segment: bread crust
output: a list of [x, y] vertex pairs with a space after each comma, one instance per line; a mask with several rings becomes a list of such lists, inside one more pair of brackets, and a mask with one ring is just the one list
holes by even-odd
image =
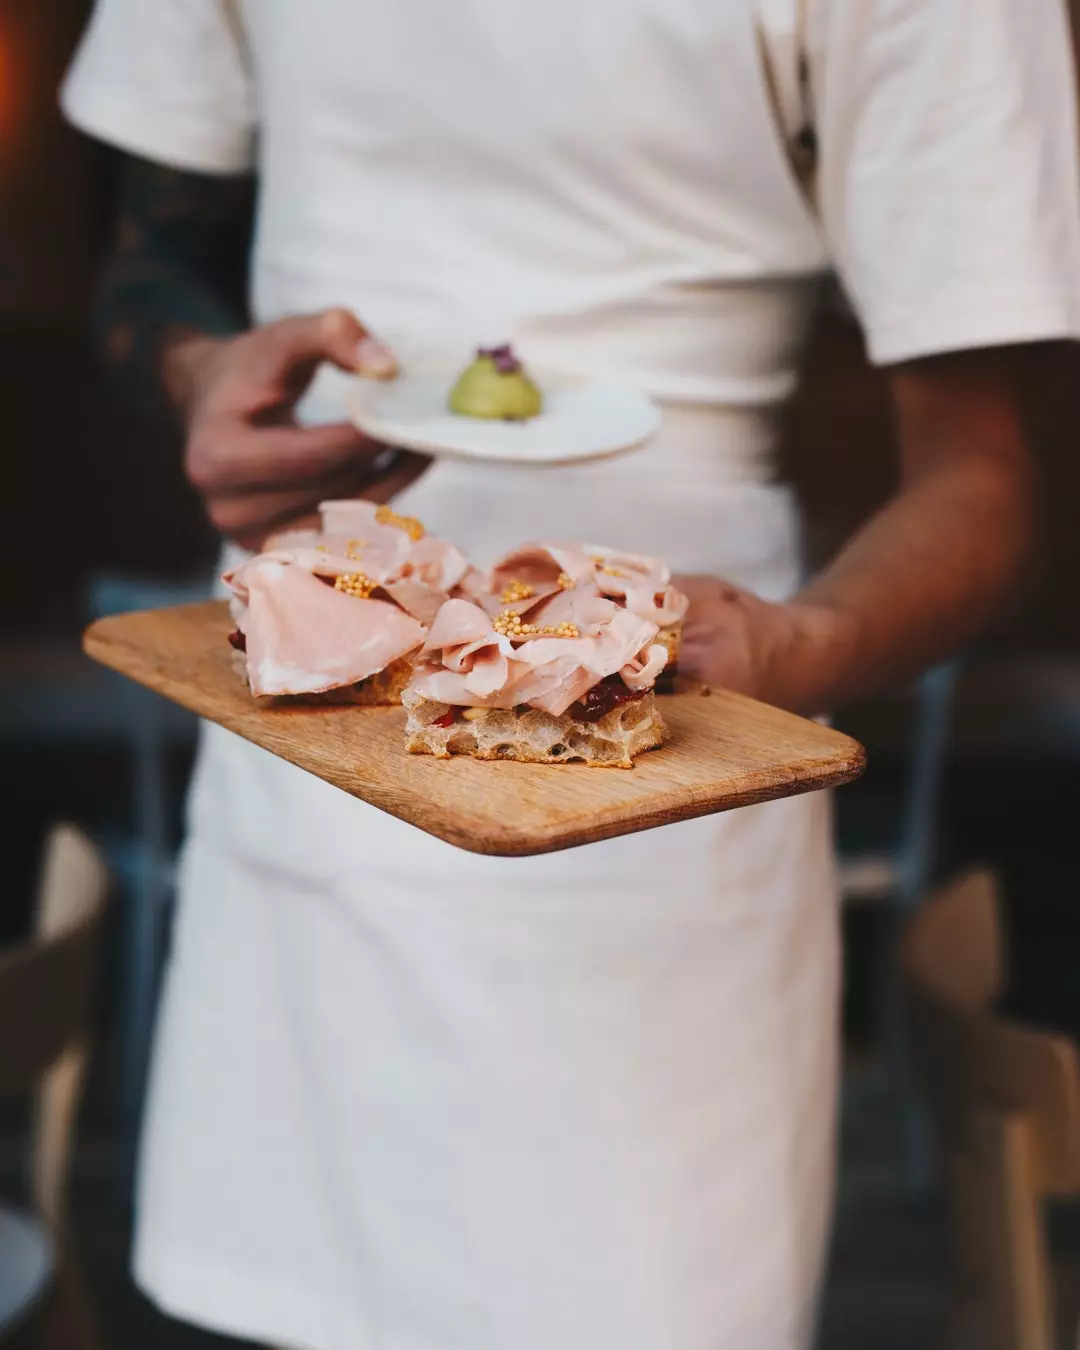
[[659, 630], [655, 642], [665, 647], [668, 653], [667, 663], [657, 679], [655, 688], [657, 692], [664, 694], [672, 692], [674, 682], [679, 672], [679, 659], [681, 650], [683, 631], [683, 622], [681, 619]]
[[[507, 759], [522, 762], [551, 764], [582, 763], [591, 767], [633, 768], [633, 757], [662, 744], [667, 733], [651, 690], [633, 701], [615, 707], [596, 722], [576, 719], [572, 709], [559, 717], [528, 706], [520, 709], [488, 709], [454, 708], [407, 690], [402, 701], [407, 711], [406, 750], [445, 759], [456, 753], [480, 759]], [[448, 727], [434, 725], [453, 711], [455, 717]]]

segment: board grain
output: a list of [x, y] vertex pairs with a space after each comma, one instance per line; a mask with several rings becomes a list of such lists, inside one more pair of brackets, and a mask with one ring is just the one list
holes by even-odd
[[459, 847], [485, 855], [522, 856], [554, 851], [754, 803], [840, 785], [856, 778], [864, 769], [865, 753], [857, 742], [829, 728], [732, 693], [696, 690], [661, 697], [660, 705], [671, 736], [664, 748], [643, 755], [632, 770], [475, 761], [461, 756], [445, 762], [404, 752], [402, 708], [257, 707], [234, 669], [226, 636], [231, 624], [223, 601], [102, 618], [85, 632], [84, 649], [94, 659], [359, 798]]

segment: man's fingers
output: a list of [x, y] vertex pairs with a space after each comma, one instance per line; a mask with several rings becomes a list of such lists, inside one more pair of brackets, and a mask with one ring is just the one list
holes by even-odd
[[224, 420], [208, 423], [194, 434], [186, 455], [186, 472], [193, 485], [202, 492], [215, 494], [223, 492], [297, 486], [322, 477], [350, 464], [370, 464], [381, 450], [349, 424], [341, 423], [302, 428], [291, 425], [248, 429]]
[[346, 309], [338, 308], [311, 315], [288, 317], [267, 325], [251, 334], [237, 350], [238, 371], [246, 364], [246, 372], [253, 381], [266, 387], [307, 378], [322, 361], [330, 362], [342, 370], [382, 379], [390, 378], [397, 373], [397, 363], [392, 354], [372, 337], [356, 316]]
[[741, 623], [743, 606], [748, 597], [746, 592], [722, 579], [708, 577], [675, 575], [673, 585], [689, 599], [689, 608], [683, 623], [683, 643], [692, 648], [697, 641], [708, 642], [730, 625]]

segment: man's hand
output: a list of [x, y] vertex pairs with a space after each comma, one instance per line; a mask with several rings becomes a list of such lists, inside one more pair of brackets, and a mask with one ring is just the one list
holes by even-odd
[[416, 478], [428, 464], [422, 456], [400, 454], [387, 472], [381, 468], [385, 449], [367, 440], [347, 422], [303, 428], [294, 420], [294, 408], [322, 362], [375, 379], [392, 378], [398, 370], [392, 354], [374, 340], [350, 312], [338, 308], [318, 314], [283, 319], [233, 339], [219, 339], [200, 334], [175, 334], [167, 344], [163, 366], [166, 385], [188, 428], [184, 467], [190, 480], [203, 496], [210, 519], [222, 533], [253, 549], [274, 529], [302, 522], [322, 499], [366, 495], [386, 500]]
[[825, 712], [838, 669], [850, 658], [850, 644], [854, 638], [854, 624], [837, 610], [798, 603], [771, 604], [718, 578], [680, 575], [673, 582], [692, 602], [684, 624], [680, 669], [710, 685], [733, 690], [809, 716]]
[[850, 540], [828, 567], [788, 604], [771, 605], [712, 578], [678, 578], [693, 603], [686, 624], [684, 667], [700, 678], [806, 714], [820, 713], [906, 680], [972, 638], [1015, 594], [1029, 556], [1037, 518], [1033, 460], [1021, 422], [1017, 353], [989, 350], [935, 357], [893, 368], [891, 378], [902, 456], [902, 482], [897, 495]]

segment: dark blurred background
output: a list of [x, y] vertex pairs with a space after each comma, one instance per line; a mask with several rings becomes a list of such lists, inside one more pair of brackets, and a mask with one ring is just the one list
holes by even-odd
[[[9, 863], [0, 916], [0, 942], [13, 943], [27, 932], [42, 840], [52, 821], [72, 818], [100, 843], [118, 880], [92, 1079], [82, 1121], [73, 1186], [75, 1221], [107, 1347], [206, 1347], [220, 1342], [173, 1325], [138, 1299], [125, 1274], [132, 1141], [158, 969], [167, 938], [171, 871], [194, 728], [189, 720], [85, 662], [79, 652], [79, 631], [95, 614], [186, 598], [209, 577], [216, 545], [181, 474], [173, 433], [116, 404], [99, 373], [83, 327], [111, 217], [113, 184], [110, 156], [65, 127], [56, 110], [56, 87], [90, 7], [84, 0], [0, 0], [0, 408], [4, 437], [0, 676], [0, 846]], [[1044, 352], [1029, 383], [1030, 414], [1048, 485], [1044, 575], [1020, 613], [957, 663], [908, 690], [845, 713], [841, 722], [870, 748], [870, 772], [837, 801], [846, 895], [848, 1065], [840, 1220], [822, 1335], [830, 1348], [925, 1345], [944, 1297], [944, 1228], [917, 1119], [891, 1068], [887, 953], [898, 920], [934, 880], [977, 860], [998, 871], [1006, 894], [1012, 972], [1006, 1003], [1017, 1016], [1080, 1035], [1080, 875], [1073, 832], [1080, 795], [1080, 535], [1079, 356], [1072, 348]], [[889, 492], [897, 469], [882, 381], [865, 364], [859, 336], [841, 314], [823, 315], [788, 436], [784, 462], [806, 501], [811, 551], [823, 557]], [[0, 1120], [0, 1193], [18, 1192], [26, 1116], [14, 1106]]]

